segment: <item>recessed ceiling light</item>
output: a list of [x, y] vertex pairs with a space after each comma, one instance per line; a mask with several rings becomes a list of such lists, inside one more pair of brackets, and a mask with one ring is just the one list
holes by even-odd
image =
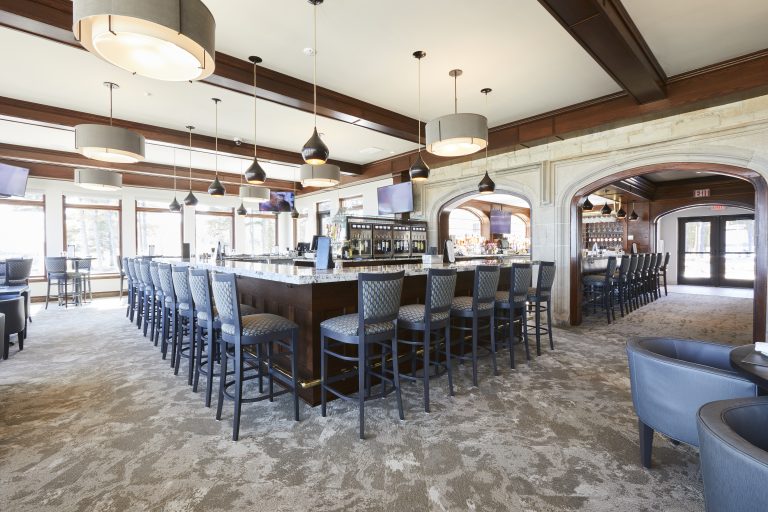
[[368, 148], [364, 148], [359, 151], [362, 154], [373, 154], [378, 153], [383, 151], [383, 149], [378, 147], [366, 147]]
[[309, 47], [303, 49], [303, 53], [307, 56], [311, 57], [314, 56], [315, 52], [315, 51], [313, 48]]

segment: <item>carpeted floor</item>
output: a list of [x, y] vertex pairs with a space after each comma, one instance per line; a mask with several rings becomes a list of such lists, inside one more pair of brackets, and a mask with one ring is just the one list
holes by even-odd
[[[321, 418], [318, 409], [302, 405], [302, 422], [292, 422], [289, 399], [244, 406], [240, 442], [231, 442], [231, 403], [227, 404], [223, 421], [217, 422], [181, 376], [175, 377], [158, 352], [124, 317], [116, 299], [98, 301], [81, 309], [52, 309], [36, 313], [25, 350], [0, 363], [0, 509], [5, 511], [240, 510], [385, 510], [408, 511], [476, 510], [703, 511], [697, 452], [656, 436], [652, 471], [639, 467], [636, 422], [631, 403], [624, 344], [630, 335], [674, 335], [742, 343], [750, 342], [752, 300], [672, 294], [607, 327], [602, 316], [589, 317], [581, 328], [555, 331], [556, 349], [513, 371], [503, 365], [501, 375], [493, 378], [484, 359], [479, 388], [471, 388], [467, 369], [460, 369], [456, 398], [447, 397], [445, 377], [433, 382], [432, 414], [424, 414], [418, 385], [405, 384], [406, 422], [398, 421], [393, 398], [371, 402], [367, 409], [367, 441], [357, 440], [357, 410], [349, 404], [332, 403], [328, 418]], [[505, 351], [499, 361], [509, 362]]]

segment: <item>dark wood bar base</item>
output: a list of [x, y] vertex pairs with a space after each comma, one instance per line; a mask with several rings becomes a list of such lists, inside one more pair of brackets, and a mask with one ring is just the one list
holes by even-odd
[[[300, 329], [300, 336], [298, 357], [298, 379], [301, 384], [300, 395], [302, 399], [311, 405], [318, 405], [320, 401], [320, 322], [336, 316], [357, 312], [357, 281], [344, 281], [303, 285], [296, 285], [273, 281], [247, 277], [238, 277], [238, 284], [242, 303], [252, 305], [260, 312], [271, 313], [283, 316], [297, 323]], [[402, 305], [424, 303], [426, 287], [426, 275], [405, 277], [401, 302]], [[474, 271], [459, 271], [455, 295], [471, 295]], [[500, 289], [506, 289], [509, 279], [509, 268], [501, 268]], [[346, 392], [356, 389], [357, 381], [351, 378], [348, 382], [340, 383], [338, 387]], [[330, 370], [332, 374], [350, 369], [331, 365]], [[351, 347], [351, 353], [355, 353], [356, 347]], [[279, 366], [289, 368], [288, 364]]]

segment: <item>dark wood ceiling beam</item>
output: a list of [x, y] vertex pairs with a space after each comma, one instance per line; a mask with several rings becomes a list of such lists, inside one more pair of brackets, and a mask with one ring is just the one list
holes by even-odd
[[638, 176], [634, 177], [630, 177], [613, 184], [613, 187], [622, 191], [650, 201], [656, 197], [658, 186], [647, 178], [642, 176]]
[[666, 75], [622, 4], [620, 0], [538, 0], [542, 5], [622, 88], [640, 103], [645, 103], [662, 99], [666, 96], [665, 89]]
[[[10, 164], [39, 170], [39, 164], [59, 168], [55, 178], [72, 180], [74, 174], [73, 169], [81, 167], [96, 167], [121, 172], [124, 177], [131, 176], [142, 176], [163, 180], [164, 185], [159, 187], [173, 189], [173, 166], [145, 162], [134, 164], [121, 164], [95, 161], [76, 153], [47, 149], [27, 147], [0, 143], [0, 160]], [[196, 184], [200, 186], [200, 190], [206, 190], [216, 173], [212, 171], [192, 168], [192, 175], [193, 189]], [[189, 168], [177, 167], [177, 190], [188, 190], [189, 178]], [[294, 187], [294, 181], [269, 179], [267, 183], [270, 189], [292, 191]], [[238, 194], [239, 178], [230, 173], [219, 172], [220, 182], [232, 185], [234, 194]], [[301, 184], [295, 184], [297, 191], [302, 189]], [[52, 177], [47, 175], [41, 177]]]
[[[489, 154], [499, 154], [545, 143], [562, 140], [637, 123], [649, 121], [768, 94], [768, 49], [760, 51], [672, 77], [667, 81], [667, 98], [640, 105], [625, 93], [610, 95], [492, 128], [489, 132]], [[389, 175], [407, 170], [416, 155], [416, 150], [364, 165], [362, 174], [358, 179]], [[460, 158], [446, 159], [422, 152], [425, 161], [432, 167], [442, 167], [484, 157], [479, 153]]]
[[[3, 97], [0, 97], [0, 115], [15, 117], [43, 123], [72, 127], [78, 124], [86, 123], [109, 124], [109, 117]], [[113, 124], [136, 131], [144, 135], [147, 139], [187, 147], [189, 140], [188, 132], [159, 127], [120, 119], [113, 119]], [[259, 146], [258, 151], [259, 159], [281, 163], [299, 165], [303, 163], [300, 154], [291, 151]], [[249, 157], [253, 157], [253, 145], [245, 143], [237, 144], [233, 141], [219, 138], [218, 144], [220, 152]], [[215, 147], [215, 138], [193, 132], [193, 148], [214, 151]], [[343, 172], [350, 174], [361, 174], [361, 165], [341, 161], [329, 160], [339, 166]]]
[[[84, 49], [74, 38], [72, 31], [72, 0], [0, 0], [0, 25], [19, 30], [78, 48]], [[412, 142], [418, 141], [413, 129], [418, 124], [415, 119], [319, 86], [317, 92], [318, 115], [352, 124]], [[259, 87], [256, 92], [258, 98], [307, 112], [313, 112], [313, 88], [311, 83], [259, 66]], [[202, 82], [253, 96], [253, 66], [250, 62], [216, 51], [216, 67], [214, 73]]]

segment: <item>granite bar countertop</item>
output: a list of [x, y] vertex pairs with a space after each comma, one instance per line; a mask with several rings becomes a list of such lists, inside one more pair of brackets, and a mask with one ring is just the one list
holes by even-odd
[[[471, 271], [478, 265], [485, 264], [483, 260], [464, 261], [453, 264], [446, 264], [442, 263], [429, 265], [419, 264], [389, 265], [373, 265], [363, 267], [337, 268], [326, 270], [317, 270], [311, 267], [298, 267], [293, 265], [273, 264], [233, 261], [217, 262], [189, 260], [185, 261], [168, 259], [164, 262], [180, 265], [189, 265], [199, 268], [205, 268], [212, 271], [229, 272], [242, 277], [249, 277], [296, 285], [304, 285], [357, 280], [359, 272], [393, 272], [404, 270], [406, 276], [426, 275], [430, 268], [456, 268], [458, 272]], [[489, 260], [488, 264], [498, 264], [502, 267], [509, 267], [515, 262], [530, 262], [529, 257], [525, 256], [518, 259], [506, 258], [500, 262], [496, 259]]]

